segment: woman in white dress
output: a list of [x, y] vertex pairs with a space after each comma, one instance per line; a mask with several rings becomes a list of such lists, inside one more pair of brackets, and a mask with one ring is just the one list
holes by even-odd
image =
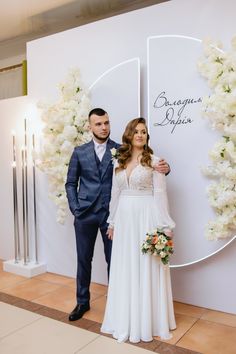
[[138, 118], [129, 122], [123, 135], [118, 157], [114, 164], [114, 170], [110, 208], [108, 235], [113, 241], [108, 293], [104, 319], [101, 329], [102, 333], [109, 333], [120, 342], [128, 340], [135, 343], [141, 341], [152, 341], [154, 336], [158, 336], [164, 339], [171, 339], [171, 330], [176, 328], [173, 305], [169, 265], [163, 265], [159, 258], [148, 254], [142, 254], [141, 247], [147, 232], [152, 231], [159, 226], [168, 226], [172, 229], [175, 224], [169, 215], [166, 191], [165, 175], [154, 171], [153, 166], [160, 160], [152, 155], [153, 151], [148, 145], [148, 135], [146, 123], [144, 118]]

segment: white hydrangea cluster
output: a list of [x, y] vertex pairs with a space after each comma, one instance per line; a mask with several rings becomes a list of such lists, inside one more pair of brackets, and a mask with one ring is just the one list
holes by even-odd
[[216, 179], [208, 188], [207, 192], [210, 204], [216, 212], [216, 219], [208, 223], [206, 230], [206, 235], [207, 239], [216, 239], [229, 237], [236, 228], [236, 36], [231, 41], [232, 47], [230, 51], [226, 52], [221, 49], [222, 45], [208, 40], [204, 41], [204, 51], [205, 57], [200, 59], [198, 63], [198, 69], [202, 76], [207, 79], [209, 85], [212, 90], [212, 94], [204, 98], [202, 112], [203, 116], [209, 120], [212, 128], [217, 130], [222, 133], [222, 137], [214, 146], [208, 154], [213, 164], [204, 169], [204, 173], [210, 177]]
[[83, 85], [81, 81], [79, 70], [70, 70], [66, 82], [59, 84], [59, 91], [60, 93], [58, 101], [54, 104], [39, 103], [38, 105], [42, 110], [42, 121], [44, 122], [43, 137], [43, 144], [42, 149], [39, 155], [38, 166], [41, 170], [47, 174], [49, 183], [49, 197], [54, 201], [57, 206], [57, 221], [62, 224], [64, 223], [68, 210], [66, 194], [64, 185], [66, 180], [69, 161], [74, 147], [89, 141], [91, 137], [88, 124], [88, 114], [91, 107], [88, 93]]

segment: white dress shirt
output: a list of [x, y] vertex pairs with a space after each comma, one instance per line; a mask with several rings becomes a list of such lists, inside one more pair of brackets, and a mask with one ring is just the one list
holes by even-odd
[[106, 149], [107, 141], [101, 144], [96, 142], [97, 141], [93, 140], [94, 142], [94, 146], [96, 154], [100, 161], [101, 161], [105, 153]]

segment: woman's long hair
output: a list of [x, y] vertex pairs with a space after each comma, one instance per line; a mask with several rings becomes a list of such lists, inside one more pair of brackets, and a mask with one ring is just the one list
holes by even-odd
[[127, 168], [127, 164], [131, 158], [132, 154], [132, 142], [135, 132], [136, 127], [140, 123], [144, 124], [147, 132], [147, 141], [145, 145], [143, 150], [141, 159], [140, 161], [141, 165], [145, 166], [152, 167], [151, 163], [152, 161], [151, 154], [153, 154], [153, 150], [148, 146], [149, 136], [147, 129], [146, 121], [144, 118], [140, 117], [141, 118], [136, 118], [130, 121], [127, 125], [125, 129], [124, 133], [122, 137], [122, 144], [119, 149], [118, 160], [119, 165], [117, 169], [118, 170]]

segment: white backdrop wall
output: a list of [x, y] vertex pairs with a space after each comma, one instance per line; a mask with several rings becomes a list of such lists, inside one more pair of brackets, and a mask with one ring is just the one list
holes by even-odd
[[[208, 36], [221, 40], [228, 47], [235, 30], [235, 14], [236, 6], [234, 0], [227, 0], [223, 2], [219, 0], [175, 0], [111, 18], [34, 41], [29, 43], [27, 47], [29, 100], [34, 103], [40, 100], [48, 99], [54, 101], [57, 97], [56, 86], [66, 75], [70, 67], [80, 67], [83, 81], [89, 86], [104, 72], [117, 64], [135, 57], [140, 58], [141, 68], [141, 114], [147, 117], [147, 38], [151, 36], [171, 34], [188, 36], [202, 39]], [[217, 255], [203, 262], [184, 268], [172, 269], [172, 280], [175, 300], [228, 312], [236, 313], [236, 285], [232, 281], [235, 275], [236, 265], [236, 259], [234, 255], [236, 250], [236, 241]], [[40, 223], [40, 258], [47, 263], [49, 271], [67, 275], [75, 275], [75, 245], [72, 216], [69, 216], [64, 227], [55, 223], [55, 207], [47, 198], [47, 184], [45, 176], [39, 173], [38, 200]], [[93, 277], [94, 281], [106, 283], [105, 266], [103, 258], [101, 242], [97, 244]], [[116, 109], [121, 104], [119, 94], [114, 103], [114, 108], [109, 112], [112, 119], [113, 129], [115, 134], [115, 124], [121, 124], [120, 116], [116, 114]], [[127, 76], [124, 80], [124, 85], [129, 81]], [[138, 108], [134, 107], [133, 113], [137, 112]], [[164, 68], [168, 77], [168, 68]], [[186, 242], [188, 241], [187, 235], [184, 235]]]

